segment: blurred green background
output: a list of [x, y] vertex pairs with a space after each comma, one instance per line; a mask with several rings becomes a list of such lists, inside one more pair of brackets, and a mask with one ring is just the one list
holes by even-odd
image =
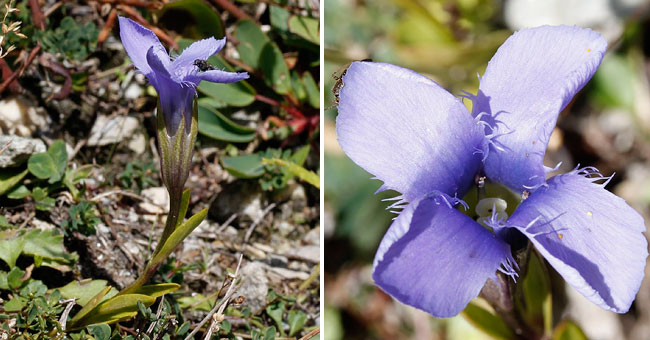
[[[385, 209], [389, 204], [380, 200], [395, 196], [393, 192], [373, 195], [381, 184], [348, 159], [337, 144], [335, 126], [336, 111], [331, 90], [336, 80], [349, 62], [368, 58], [409, 68], [432, 78], [456, 96], [463, 90], [476, 94], [478, 86], [477, 74], [483, 74], [488, 61], [503, 41], [517, 29], [548, 24], [578, 25], [598, 30], [609, 42], [609, 51], [595, 76], [562, 113], [550, 142], [545, 161], [547, 166], [563, 162], [559, 172], [569, 171], [579, 164], [597, 166], [604, 175], [617, 174], [607, 188], [623, 198], [648, 220], [650, 197], [650, 91], [649, 85], [650, 45], [649, 0], [627, 0], [500, 1], [492, 0], [391, 0], [373, 1], [327, 0], [324, 7], [325, 33], [325, 211], [325, 339], [488, 339], [461, 317], [440, 320], [395, 301], [373, 285], [371, 275], [373, 257], [379, 242], [394, 216]], [[574, 320], [591, 339], [650, 339], [650, 284], [646, 277], [630, 313], [620, 315], [600, 309], [566, 286], [558, 275], [552, 272], [555, 322], [562, 318]]]

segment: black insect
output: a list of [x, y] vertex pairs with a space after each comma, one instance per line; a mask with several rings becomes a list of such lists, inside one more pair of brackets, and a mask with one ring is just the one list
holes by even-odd
[[210, 70], [215, 70], [215, 67], [211, 65], [205, 60], [200, 59], [196, 59], [193, 64], [195, 66], [202, 72], [204, 72]]
[[[334, 106], [338, 106], [340, 97], [339, 96], [340, 90], [344, 87], [343, 78], [345, 75], [352, 62], [350, 62], [336, 72], [332, 74], [332, 78], [336, 81], [332, 89], [332, 92], [334, 96]], [[364, 59], [360, 62], [372, 62], [372, 59]]]

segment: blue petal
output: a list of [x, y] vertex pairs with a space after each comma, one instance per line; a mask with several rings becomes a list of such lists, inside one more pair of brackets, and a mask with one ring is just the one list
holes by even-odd
[[410, 70], [389, 64], [366, 62], [353, 62], [343, 77], [343, 87], [340, 91], [337, 122], [338, 142], [346, 154], [357, 164], [384, 182], [383, 188], [395, 190], [403, 194], [405, 200], [410, 201], [436, 190], [452, 195], [457, 193], [462, 196], [472, 182], [482, 161], [475, 151], [481, 149], [484, 138], [482, 130], [474, 121], [460, 100], [450, 94], [433, 81]]
[[162, 52], [153, 47], [147, 52], [147, 61], [153, 71], [148, 76], [150, 81], [158, 93], [161, 106], [160, 108], [164, 118], [167, 131], [170, 136], [175, 134], [183, 117], [185, 120], [186, 132], [191, 120], [193, 100], [196, 93], [194, 86], [179, 82], [169, 71], [170, 65], [169, 58], [165, 58], [166, 52]]
[[510, 264], [514, 263], [510, 253], [510, 247], [504, 242], [462, 213], [446, 204], [441, 196], [437, 196], [410, 203], [395, 220], [381, 242], [375, 258], [373, 278], [380, 288], [401, 302], [423, 310], [437, 317], [451, 317], [462, 311], [472, 298], [476, 298], [488, 278], [495, 278], [496, 271], [503, 265], [511, 272]]
[[[622, 199], [605, 190], [603, 185], [594, 182], [602, 179], [594, 168], [587, 168], [551, 178], [548, 182], [548, 187], [542, 187], [535, 192], [519, 206], [508, 221], [508, 225], [514, 225], [530, 239], [538, 250], [566, 281], [589, 300], [603, 308], [620, 313], [627, 312], [640, 286], [643, 277], [648, 253], [646, 240], [643, 234], [645, 227], [643, 218]], [[586, 175], [597, 176], [590, 178]]]
[[199, 72], [196, 76], [202, 80], [219, 83], [231, 83], [240, 81], [249, 78], [248, 73], [244, 72], [229, 72], [218, 70], [211, 70], [203, 72]]
[[194, 64], [195, 60], [205, 60], [219, 52], [225, 44], [226, 40], [225, 38], [218, 40], [212, 37], [206, 39], [200, 40], [193, 43], [185, 49], [182, 52], [172, 63], [172, 68], [180, 79], [184, 79], [186, 76], [194, 74], [198, 69]]
[[150, 30], [138, 24], [130, 19], [119, 16], [120, 36], [123, 45], [129, 57], [138, 70], [144, 74], [149, 74], [151, 71], [146, 57], [148, 50], [152, 47], [164, 50], [164, 48], [155, 34]]
[[526, 189], [535, 189], [545, 182], [545, 173], [543, 164], [544, 154], [559, 113], [588, 81], [599, 66], [607, 47], [606, 41], [597, 33], [589, 29], [565, 26], [545, 26], [517, 31], [501, 46], [490, 62], [484, 75], [480, 81], [479, 93], [474, 99], [474, 115], [484, 113], [481, 118], [495, 129], [486, 128], [487, 133], [497, 135], [492, 138], [493, 145], [485, 162], [485, 171], [489, 178], [520, 192]]

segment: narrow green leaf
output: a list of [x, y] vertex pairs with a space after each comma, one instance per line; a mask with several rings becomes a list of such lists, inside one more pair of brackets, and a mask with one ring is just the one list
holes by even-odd
[[511, 339], [516, 338], [512, 332], [508, 327], [499, 317], [484, 309], [475, 303], [474, 302], [470, 302], [461, 314], [473, 325], [487, 334], [496, 339]]
[[108, 294], [112, 287], [108, 286], [103, 289], [99, 292], [86, 303], [83, 307], [68, 323], [71, 327], [80, 320], [88, 315], [92, 311], [96, 308], [99, 303], [103, 300], [104, 296]]
[[295, 175], [302, 180], [307, 182], [315, 187], [320, 189], [320, 180], [319, 176], [315, 173], [304, 168], [292, 162], [286, 161], [282, 159], [276, 158], [271, 159], [262, 159], [262, 164], [267, 165], [276, 165], [284, 167], [288, 171]]
[[100, 323], [105, 323], [109, 324], [127, 319], [137, 315], [138, 308], [137, 303], [139, 301], [147, 307], [151, 306], [155, 302], [155, 298], [139, 294], [127, 294], [123, 295], [118, 295], [99, 304], [83, 318], [78, 320], [70, 325], [73, 329], [82, 328], [88, 325]]
[[552, 325], [551, 300], [550, 279], [537, 252], [531, 250], [526, 275], [518, 288], [523, 290], [524, 306], [524, 316], [528, 322], [540, 331], [544, 330], [546, 334], [550, 334]]
[[553, 333], [552, 340], [587, 340], [586, 336], [580, 327], [575, 323], [569, 320], [565, 320], [560, 322]]
[[208, 209], [206, 208], [191, 217], [181, 225], [177, 227], [175, 231], [169, 236], [159, 251], [150, 262], [149, 267], [155, 268], [162, 263], [177, 246], [200, 224], [207, 215]]
[[179, 289], [181, 285], [174, 283], [163, 283], [161, 284], [147, 285], [139, 287], [133, 291], [133, 294], [137, 294], [149, 296], [155, 298], [159, 297], [163, 295], [171, 293]]
[[191, 190], [192, 189], [188, 188], [183, 191], [181, 199], [181, 203], [180, 206], [178, 219], [176, 224], [177, 226], [181, 224], [184, 220], [189, 206]]
[[11, 189], [23, 179], [27, 174], [29, 170], [25, 170], [10, 168], [0, 169], [0, 195], [3, 195]]

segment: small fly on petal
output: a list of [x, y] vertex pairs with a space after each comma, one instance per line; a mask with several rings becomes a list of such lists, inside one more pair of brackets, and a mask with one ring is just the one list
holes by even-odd
[[215, 70], [216, 68], [208, 63], [206, 60], [199, 59], [195, 59], [193, 65], [195, 66], [202, 72], [208, 71], [211, 70]]

